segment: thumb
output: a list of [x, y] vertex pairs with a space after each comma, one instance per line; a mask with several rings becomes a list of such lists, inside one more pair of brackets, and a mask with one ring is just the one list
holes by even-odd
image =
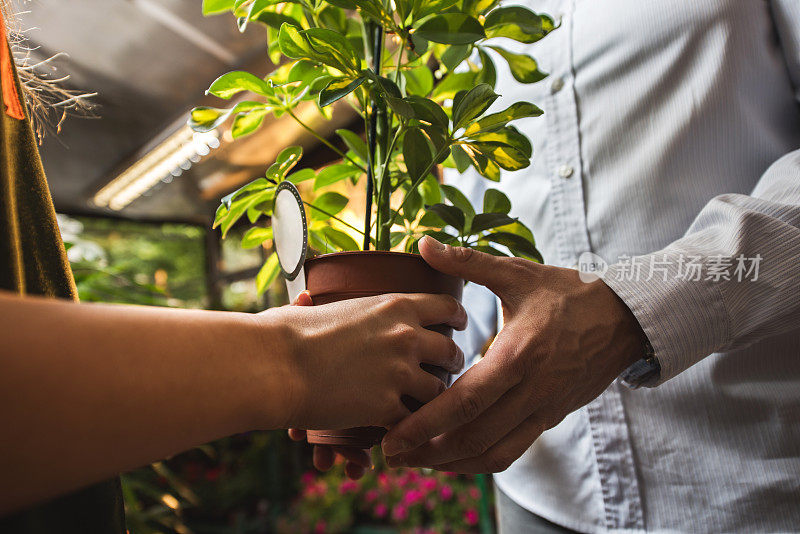
[[504, 258], [495, 256], [464, 247], [455, 247], [443, 244], [430, 236], [424, 236], [419, 242], [419, 250], [425, 261], [433, 268], [447, 274], [459, 277], [487, 287], [498, 295], [513, 285], [507, 265], [503, 265]]

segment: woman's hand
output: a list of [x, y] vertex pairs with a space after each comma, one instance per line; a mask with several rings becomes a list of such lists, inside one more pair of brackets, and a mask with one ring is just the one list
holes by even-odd
[[345, 428], [357, 426], [390, 426], [410, 414], [401, 397], [408, 396], [424, 403], [430, 401], [445, 389], [445, 383], [419, 367], [423, 363], [439, 366], [455, 374], [463, 365], [463, 355], [452, 339], [426, 329], [428, 325], [447, 324], [458, 329], [466, 327], [466, 312], [454, 298], [443, 295], [413, 294], [390, 294], [354, 299], [318, 306], [287, 306], [266, 311], [256, 316], [257, 321], [270, 326], [265, 331], [280, 327], [283, 333], [280, 339], [263, 339], [264, 346], [283, 344], [283, 350], [269, 352], [284, 353], [288, 356], [282, 364], [285, 413], [283, 423], [269, 427], [316, 428]]

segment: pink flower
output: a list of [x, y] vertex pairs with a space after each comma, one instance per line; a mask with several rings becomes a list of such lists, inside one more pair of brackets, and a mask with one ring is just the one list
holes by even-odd
[[339, 493], [343, 495], [349, 493], [353, 493], [357, 491], [360, 485], [355, 481], [351, 480], [346, 480], [340, 484], [339, 489]]
[[395, 520], [402, 521], [408, 518], [408, 509], [404, 504], [399, 504], [395, 506], [392, 512], [392, 516]]
[[306, 471], [301, 477], [301, 483], [306, 486], [312, 484], [314, 481], [316, 477], [315, 473], [311, 471]]
[[478, 488], [474, 486], [471, 486], [468, 491], [470, 497], [476, 500], [480, 498], [480, 492]]
[[387, 474], [383, 472], [379, 473], [378, 472], [377, 479], [380, 487], [385, 488], [389, 485], [389, 478]]
[[325, 522], [321, 520], [319, 520], [316, 524], [314, 529], [314, 533], [317, 534], [326, 534], [327, 530], [326, 529], [327, 526]]
[[374, 515], [379, 518], [381, 518], [385, 517], [388, 512], [388, 508], [386, 504], [382, 503], [378, 503], [375, 507], [373, 511]]
[[467, 524], [472, 526], [477, 524], [479, 518], [477, 510], [473, 508], [468, 508], [464, 514], [464, 518]]
[[425, 495], [419, 490], [415, 490], [413, 489], [406, 492], [403, 498], [403, 504], [410, 506], [422, 501]]
[[445, 485], [441, 487], [440, 492], [442, 499], [446, 501], [451, 499], [453, 496], [453, 492], [452, 487], [448, 485]]
[[374, 489], [369, 489], [365, 494], [365, 499], [367, 503], [371, 503], [377, 500], [379, 496], [379, 495], [378, 491]]
[[421, 485], [423, 489], [427, 491], [431, 491], [435, 490], [438, 485], [438, 481], [432, 477], [427, 477], [422, 480]]

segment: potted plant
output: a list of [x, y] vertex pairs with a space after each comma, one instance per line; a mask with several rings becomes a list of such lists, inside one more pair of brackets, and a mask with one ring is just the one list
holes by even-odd
[[[279, 67], [264, 79], [243, 70], [224, 74], [211, 84], [208, 93], [227, 100], [247, 91], [258, 98], [237, 101], [231, 108], [196, 107], [188, 122], [195, 131], [205, 132], [229, 123], [233, 139], [255, 132], [269, 114], [294, 120], [342, 159], [318, 171], [308, 168], [291, 172], [303, 156], [301, 147], [287, 147], [261, 177], [223, 198], [213, 222], [224, 234], [243, 216], [253, 225], [242, 237], [243, 247], [257, 247], [272, 240], [272, 229], [254, 225], [262, 217], [270, 218], [277, 184], [286, 179], [302, 187], [309, 216], [309, 246], [321, 255], [306, 261], [307, 285], [316, 304], [390, 291], [448, 293], [459, 299], [463, 282], [434, 271], [415, 253], [422, 235], [497, 255], [514, 255], [541, 262], [531, 231], [509, 213], [512, 205], [506, 195], [491, 187], [484, 195], [482, 209], [476, 209], [456, 187], [439, 183], [435, 175], [440, 164], [463, 172], [471, 166], [488, 180], [499, 181], [502, 169], [512, 171], [528, 167], [533, 152], [529, 140], [510, 123], [520, 118], [541, 116], [542, 111], [530, 102], [517, 102], [496, 113], [486, 111], [497, 100], [495, 58], [506, 62], [516, 80], [530, 84], [545, 78], [532, 57], [499, 47], [503, 38], [525, 43], [535, 42], [554, 29], [553, 19], [519, 6], [500, 6], [499, 0], [293, 0], [277, 3], [273, 0], [203, 0], [203, 14], [233, 13], [241, 30], [253, 22], [266, 25], [269, 57]], [[336, 130], [342, 150], [303, 121], [297, 113], [298, 106], [315, 105], [320, 113], [330, 119], [332, 103], [347, 102], [363, 120], [366, 140], [352, 130]], [[360, 224], [349, 221], [342, 215], [350, 200], [340, 190], [346, 181], [364, 187], [367, 199]], [[310, 434], [310, 441], [369, 445], [381, 432]], [[267, 290], [279, 272], [277, 256], [272, 253], [256, 277], [259, 292]]]

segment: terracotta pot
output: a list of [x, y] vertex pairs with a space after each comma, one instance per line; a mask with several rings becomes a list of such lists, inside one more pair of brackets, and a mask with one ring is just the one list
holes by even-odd
[[[354, 298], [390, 293], [415, 293], [448, 294], [460, 301], [464, 284], [462, 279], [447, 275], [433, 269], [419, 255], [413, 254], [379, 251], [329, 253], [305, 261], [306, 286], [312, 297], [314, 305], [319, 305]], [[307, 434], [309, 443], [369, 448], [380, 442], [386, 430], [379, 427], [362, 427], [342, 430], [310, 430]], [[424, 369], [447, 382], [448, 376], [446, 370], [429, 365]], [[451, 337], [453, 329], [445, 325], [434, 325], [427, 328]], [[415, 399], [406, 399], [406, 404], [412, 410], [421, 406]]]

